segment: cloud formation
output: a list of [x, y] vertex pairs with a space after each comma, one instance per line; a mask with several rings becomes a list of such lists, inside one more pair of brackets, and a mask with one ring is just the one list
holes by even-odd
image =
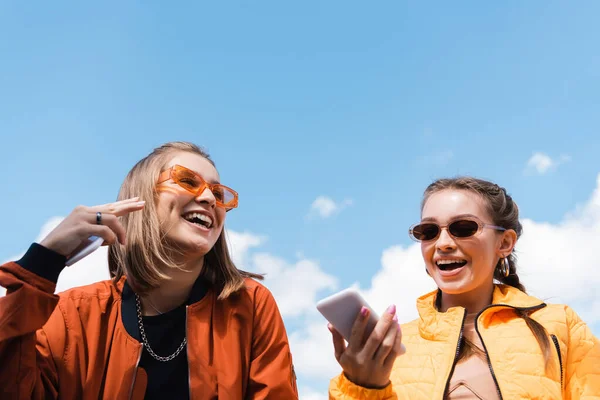
[[353, 201], [350, 199], [346, 199], [340, 202], [336, 202], [329, 197], [325, 196], [318, 196], [313, 202], [310, 208], [309, 212], [308, 217], [312, 217], [316, 216], [323, 219], [328, 218], [340, 212], [347, 207], [352, 205]]
[[528, 159], [526, 167], [526, 172], [533, 172], [541, 175], [545, 174], [550, 171], [556, 169], [560, 165], [570, 161], [570, 156], [566, 155], [562, 155], [557, 159], [553, 159], [545, 153], [540, 152], [536, 152]]

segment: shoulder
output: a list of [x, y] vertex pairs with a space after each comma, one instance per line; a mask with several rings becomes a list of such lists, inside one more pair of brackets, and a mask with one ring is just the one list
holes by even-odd
[[100, 305], [104, 307], [108, 304], [113, 302], [116, 300], [121, 298], [121, 288], [119, 284], [118, 286], [111, 280], [105, 280], [88, 285], [72, 288], [58, 294], [59, 296], [59, 306], [64, 307], [74, 306], [78, 308], [85, 307], [94, 304]]
[[555, 335], [562, 343], [569, 343], [570, 338], [581, 337], [588, 338], [592, 336], [590, 328], [574, 309], [567, 305], [563, 304], [548, 304], [543, 308], [531, 314], [531, 317], [538, 321], [546, 329], [550, 335]]
[[568, 325], [568, 320], [574, 315], [576, 315], [572, 308], [564, 304], [545, 303], [545, 307], [543, 307], [535, 311], [530, 315], [544, 325], [547, 324], [557, 324]]
[[258, 310], [266, 308], [277, 308], [277, 304], [275, 299], [272, 293], [266, 286], [259, 282], [253, 279], [249, 278], [245, 278], [245, 285], [243, 291], [245, 291], [248, 298], [254, 304], [254, 308]]
[[548, 304], [546, 312], [547, 318], [555, 322], [563, 324], [572, 332], [577, 330], [586, 326], [586, 324], [574, 309], [567, 305], [563, 304]]
[[251, 278], [244, 278], [244, 284], [240, 289], [233, 293], [225, 299], [220, 301], [223, 305], [227, 307], [255, 309], [262, 308], [266, 306], [272, 307], [277, 305], [276, 304], [275, 300], [270, 290], [266, 286]]

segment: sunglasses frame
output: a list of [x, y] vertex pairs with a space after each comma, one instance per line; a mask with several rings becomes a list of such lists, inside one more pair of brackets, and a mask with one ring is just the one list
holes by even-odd
[[[237, 208], [239, 203], [239, 196], [236, 191], [222, 184], [218, 184], [208, 183], [201, 175], [194, 171], [181, 165], [176, 164], [171, 167], [161, 172], [157, 181], [157, 185], [162, 183], [170, 179], [180, 187], [187, 192], [197, 196], [204, 192], [208, 187], [214, 195], [214, 188], [222, 188], [230, 192], [234, 195], [233, 200], [226, 204], [223, 203], [215, 197], [217, 206], [224, 208], [228, 211], [234, 208]], [[197, 191], [193, 191], [181, 185], [173, 176], [178, 171], [184, 171], [192, 174], [198, 178], [203, 183]]]
[[[476, 236], [480, 234], [484, 228], [489, 228], [494, 229], [500, 231], [506, 231], [507, 229], [496, 225], [490, 224], [485, 223], [478, 218], [474, 216], [463, 216], [461, 217], [457, 217], [453, 219], [446, 224], [442, 225], [432, 221], [423, 221], [412, 225], [409, 229], [409, 235], [413, 241], [424, 243], [431, 242], [438, 239], [443, 229], [446, 229], [448, 233], [452, 238], [456, 240], [467, 239]], [[471, 235], [463, 237], [453, 235], [450, 230], [449, 226], [458, 221], [468, 221], [475, 222], [478, 228], [476, 232]], [[418, 240], [414, 234], [414, 230], [418, 225], [430, 224], [434, 225], [438, 227], [438, 233], [434, 238], [426, 240]]]

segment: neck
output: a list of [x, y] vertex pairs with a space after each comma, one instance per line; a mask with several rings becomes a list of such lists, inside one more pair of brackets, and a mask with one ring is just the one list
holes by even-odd
[[204, 262], [204, 257], [187, 263], [183, 265], [181, 270], [174, 268], [164, 268], [162, 271], [169, 276], [170, 279], [166, 279], [157, 287], [140, 297], [144, 315], [151, 316], [164, 313], [174, 309], [183, 304], [188, 298], [194, 284], [202, 271]]
[[441, 291], [441, 312], [445, 312], [450, 308], [459, 306], [465, 308], [469, 314], [478, 313], [493, 302], [492, 301], [494, 286], [493, 281], [491, 284], [483, 288], [469, 292], [457, 294], [448, 294]]

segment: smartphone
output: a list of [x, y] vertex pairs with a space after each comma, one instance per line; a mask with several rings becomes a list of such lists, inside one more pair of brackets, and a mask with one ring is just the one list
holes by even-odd
[[70, 266], [74, 264], [87, 256], [93, 252], [101, 246], [103, 242], [103, 238], [96, 236], [91, 236], [85, 241], [68, 257], [65, 265]]
[[316, 306], [318, 310], [333, 326], [348, 342], [351, 335], [353, 325], [363, 306], [369, 309], [370, 312], [365, 333], [366, 338], [371, 333], [378, 321], [379, 317], [364, 299], [356, 289], [348, 288], [319, 301]]

